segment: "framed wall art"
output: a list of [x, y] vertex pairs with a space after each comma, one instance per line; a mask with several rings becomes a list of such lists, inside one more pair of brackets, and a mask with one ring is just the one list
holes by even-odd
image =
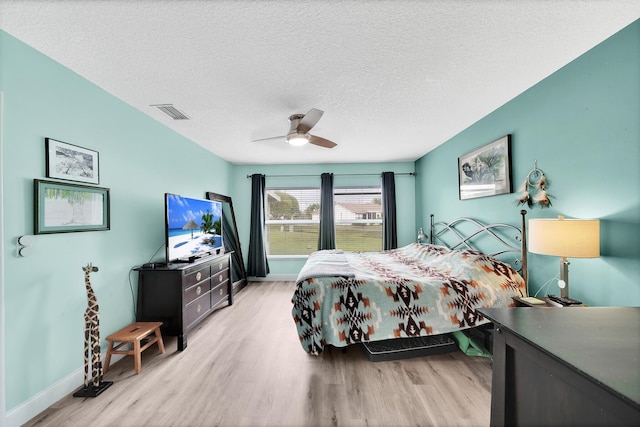
[[466, 154], [458, 158], [459, 196], [460, 200], [470, 199], [512, 193], [511, 172], [511, 155], [510, 151], [511, 135], [507, 135]]
[[46, 152], [46, 177], [95, 184], [99, 184], [99, 153], [95, 151], [70, 144], [50, 138], [45, 138]]
[[89, 231], [110, 230], [110, 189], [104, 188], [34, 179], [34, 205], [35, 209], [34, 222], [34, 234], [44, 234]]

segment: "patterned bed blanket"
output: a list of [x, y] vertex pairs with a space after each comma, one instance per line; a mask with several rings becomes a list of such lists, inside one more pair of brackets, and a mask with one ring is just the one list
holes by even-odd
[[477, 326], [489, 322], [476, 312], [476, 308], [513, 306], [512, 296], [524, 296], [526, 287], [523, 279], [511, 266], [487, 255], [471, 250], [451, 250], [443, 246], [411, 244], [405, 247], [383, 252], [360, 252], [320, 251], [312, 253], [298, 276], [296, 287], [292, 300], [293, 306], [292, 313], [303, 349], [314, 355], [320, 354], [326, 344], [341, 347], [357, 342], [382, 340], [393, 338], [442, 334]]

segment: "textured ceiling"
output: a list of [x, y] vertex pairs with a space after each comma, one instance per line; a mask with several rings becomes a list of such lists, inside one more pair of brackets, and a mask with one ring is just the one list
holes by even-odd
[[[415, 160], [640, 17], [640, 0], [438, 1], [193, 1], [1, 0], [0, 5], [0, 28], [44, 53], [129, 104], [234, 164], [257, 164], [368, 162]], [[287, 134], [289, 114], [306, 112], [313, 107], [326, 112], [311, 133], [339, 143], [333, 150], [309, 146], [298, 148], [279, 142], [250, 143], [255, 139]], [[192, 119], [176, 122], [149, 105], [171, 103]]]

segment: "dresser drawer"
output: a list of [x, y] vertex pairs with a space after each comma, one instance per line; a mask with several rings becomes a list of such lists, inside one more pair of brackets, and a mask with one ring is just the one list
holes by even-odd
[[208, 313], [211, 307], [210, 302], [210, 296], [209, 292], [205, 293], [205, 294], [186, 305], [185, 310], [185, 319], [186, 327], [190, 328], [192, 324], [202, 316]]
[[196, 266], [186, 270], [184, 273], [183, 285], [185, 289], [203, 280], [208, 278], [211, 274], [210, 266], [208, 264], [204, 266]]
[[214, 275], [219, 272], [223, 270], [228, 268], [228, 263], [229, 257], [227, 254], [226, 256], [222, 256], [219, 260], [215, 260], [215, 261], [211, 263], [211, 275]]
[[211, 288], [213, 288], [225, 282], [229, 277], [229, 271], [228, 269], [220, 272], [216, 274], [211, 277]]
[[229, 284], [227, 280], [221, 284], [212, 288], [211, 293], [211, 307], [214, 308], [219, 304], [225, 300], [228, 300], [228, 292]]
[[210, 280], [209, 278], [188, 288], [184, 292], [184, 303], [188, 304], [206, 293], [210, 290]]

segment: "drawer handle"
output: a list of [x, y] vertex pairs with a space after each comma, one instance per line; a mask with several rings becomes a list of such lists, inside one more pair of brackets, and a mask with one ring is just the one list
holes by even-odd
[[196, 294], [199, 295], [201, 294], [201, 286], [197, 286]]
[[223, 278], [221, 274], [219, 277], [219, 282], [222, 282], [223, 280]]
[[196, 280], [199, 281], [201, 280], [202, 274], [201, 272], [197, 272], [196, 276]]
[[224, 291], [225, 290], [221, 289], [219, 291], [220, 295], [223, 295]]
[[220, 271], [223, 267], [223, 265], [221, 262], [219, 265], [219, 266]]
[[199, 303], [197, 306], [197, 313], [200, 313], [201, 311], [201, 306]]

